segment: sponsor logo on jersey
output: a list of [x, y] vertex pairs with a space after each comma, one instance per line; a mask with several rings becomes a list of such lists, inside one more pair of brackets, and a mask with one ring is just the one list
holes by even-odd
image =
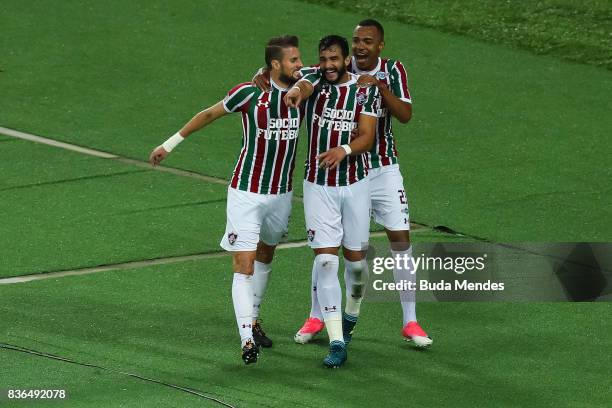
[[238, 237], [239, 236], [235, 233], [233, 232], [229, 232], [227, 238], [228, 236], [228, 242], [231, 244], [229, 245], [234, 245]]
[[383, 80], [387, 78], [388, 74], [384, 72], [377, 72], [376, 74], [376, 78], [380, 80]]
[[269, 104], [269, 102], [268, 101], [264, 102], [260, 100], [257, 102], [257, 106], [262, 107], [268, 108]]

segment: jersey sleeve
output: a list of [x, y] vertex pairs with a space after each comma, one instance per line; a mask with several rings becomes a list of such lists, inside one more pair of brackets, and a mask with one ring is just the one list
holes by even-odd
[[381, 98], [379, 90], [376, 86], [372, 86], [368, 88], [368, 89], [366, 94], [367, 98], [362, 108], [361, 113], [369, 116], [380, 117], [381, 107]]
[[320, 81], [322, 76], [321, 75], [320, 70], [315, 71], [317, 72], [313, 72], [305, 75], [297, 82], [305, 81], [310, 83], [313, 87], [317, 85]]
[[231, 89], [228, 93], [223, 100], [223, 105], [225, 109], [228, 113], [240, 111], [244, 108], [252, 97], [253, 97], [255, 88], [253, 87], [251, 83], [242, 83]]
[[412, 103], [411, 97], [408, 86], [408, 82], [406, 69], [400, 61], [394, 61], [390, 71], [390, 88], [393, 93], [401, 100], [405, 102]]
[[320, 70], [319, 66], [317, 65], [312, 65], [314, 66], [304, 67], [299, 71], [301, 75], [301, 77], [303, 77], [309, 74], [317, 74]]

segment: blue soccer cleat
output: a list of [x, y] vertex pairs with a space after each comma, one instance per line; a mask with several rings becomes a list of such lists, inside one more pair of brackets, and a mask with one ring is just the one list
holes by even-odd
[[343, 331], [343, 336], [345, 345], [348, 346], [348, 345], [352, 339], [353, 331], [358, 319], [357, 317], [353, 316], [343, 313], [342, 325]]
[[323, 361], [324, 365], [329, 368], [337, 368], [344, 364], [347, 359], [347, 353], [345, 344], [341, 341], [332, 341], [330, 344], [330, 352]]

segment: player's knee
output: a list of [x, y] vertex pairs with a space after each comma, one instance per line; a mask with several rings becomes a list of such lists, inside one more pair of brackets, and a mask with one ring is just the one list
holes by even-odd
[[276, 246], [266, 244], [262, 241], [260, 241], [257, 246], [256, 261], [267, 264], [271, 263], [273, 259], [275, 248]]
[[396, 231], [386, 230], [387, 236], [389, 240], [392, 250], [397, 251], [404, 251], [408, 249], [411, 245], [410, 241], [410, 237], [409, 230], [402, 230]]
[[247, 275], [253, 275], [254, 271], [255, 251], [251, 252], [239, 252], [235, 253], [233, 259], [233, 263], [234, 271], [240, 273]]
[[350, 250], [345, 247], [343, 247], [343, 254], [344, 258], [348, 260], [348, 261], [355, 262], [361, 261], [365, 257], [366, 253], [366, 251], [362, 251]]

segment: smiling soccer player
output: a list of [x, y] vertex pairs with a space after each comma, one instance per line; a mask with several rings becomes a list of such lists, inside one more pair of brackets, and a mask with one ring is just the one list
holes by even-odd
[[233, 272], [232, 296], [242, 349], [242, 358], [246, 364], [257, 362], [259, 346], [270, 347], [272, 343], [262, 330], [258, 320], [259, 310], [268, 282], [275, 248], [286, 231], [291, 210], [292, 190], [292, 175], [294, 170], [298, 131], [303, 116], [301, 109], [287, 107], [283, 100], [289, 87], [295, 82], [294, 73], [302, 67], [297, 36], [287, 36], [271, 39], [266, 46], [265, 59], [271, 78], [271, 88], [264, 92], [248, 83], [243, 83], [232, 88], [223, 100], [196, 115], [178, 132], [151, 153], [150, 162], [154, 165], [158, 164], [186, 137], [229, 113], [240, 112], [242, 117], [243, 135], [242, 147], [228, 187], [226, 231], [220, 243], [221, 247], [233, 253]]

